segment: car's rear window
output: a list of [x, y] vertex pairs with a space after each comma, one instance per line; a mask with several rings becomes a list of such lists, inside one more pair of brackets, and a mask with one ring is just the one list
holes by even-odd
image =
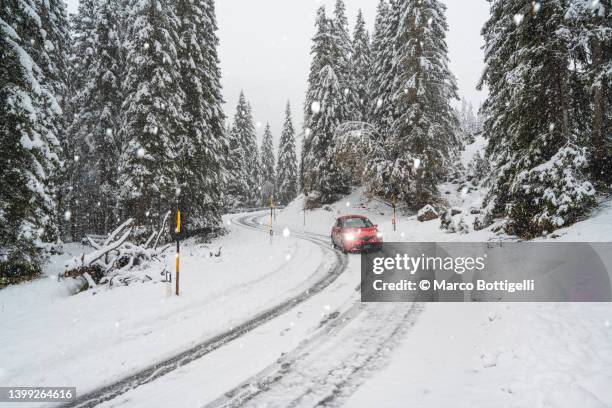
[[373, 226], [373, 225], [370, 220], [369, 220], [365, 218], [348, 218], [343, 221], [343, 227], [346, 228], [368, 228]]

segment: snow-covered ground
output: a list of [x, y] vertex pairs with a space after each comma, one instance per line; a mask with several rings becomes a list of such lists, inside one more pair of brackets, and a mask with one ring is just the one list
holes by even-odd
[[[365, 407], [378, 406], [399, 407], [408, 405], [422, 407], [454, 406], [459, 407], [488, 407], [493, 406], [516, 407], [612, 407], [612, 304], [514, 304], [476, 303], [472, 304], [427, 304], [414, 327], [405, 334], [399, 346], [388, 356], [386, 368], [376, 372], [345, 402], [347, 406]], [[366, 214], [384, 233], [387, 241], [485, 241], [512, 238], [497, 236], [489, 229], [467, 234], [449, 234], [439, 229], [440, 220], [419, 223], [414, 215], [400, 216], [396, 233], [392, 231], [390, 207], [375, 200], [371, 201], [358, 190], [345, 199], [327, 208], [307, 213], [305, 228], [299, 199], [277, 217], [280, 225], [327, 234], [334, 218], [346, 214]], [[590, 218], [542, 239], [562, 241], [606, 242], [612, 241], [612, 202], [607, 202], [593, 212]], [[474, 199], [449, 188], [455, 195], [453, 204], [467, 210]], [[471, 225], [471, 216], [466, 216]]]
[[447, 304], [428, 304], [417, 323], [404, 337], [400, 346], [396, 348], [386, 368], [374, 374], [345, 404], [350, 407], [369, 407], [374, 406], [397, 407], [405, 406], [426, 407], [542, 407], [569, 408], [578, 407], [601, 408], [612, 407], [612, 307], [608, 304], [503, 304], [483, 303]]
[[[86, 249], [77, 245], [68, 245], [64, 256], [55, 256], [45, 270], [49, 277], [0, 290], [0, 349], [0, 385], [76, 386], [80, 395], [128, 377], [206, 341], [311, 288], [313, 283], [330, 275], [328, 283], [317, 292], [196, 359], [176, 363], [176, 368], [101, 404], [105, 406], [147, 407], [156, 406], [313, 406], [318, 404], [355, 406], [482, 407], [612, 407], [612, 304], [363, 304], [359, 303], [360, 256], [341, 256], [329, 247], [328, 239], [333, 221], [341, 214], [363, 214], [379, 225], [387, 241], [415, 242], [512, 240], [488, 229], [461, 234], [442, 232], [439, 220], [419, 222], [414, 214], [399, 212], [396, 232], [391, 224], [392, 210], [388, 203], [367, 197], [359, 189], [335, 204], [304, 214], [302, 197], [277, 212], [273, 239], [266, 233], [267, 214], [249, 216], [262, 226], [244, 223], [245, 216], [238, 214], [224, 217], [229, 234], [207, 245], [191, 240], [182, 245], [181, 297], [171, 296], [172, 286], [161, 282], [163, 269], [173, 270], [174, 254], [133, 273], [152, 280], [114, 288], [100, 287], [72, 296], [66, 282], [58, 283], [55, 277], [66, 259]], [[612, 238], [612, 201], [605, 202], [587, 219], [541, 239], [549, 240], [610, 242]], [[481, 203], [480, 191], [462, 192], [458, 184], [447, 183], [440, 187], [450, 206], [462, 208], [466, 223], [471, 226], [475, 216], [468, 209]], [[483, 146], [480, 139], [462, 154], [466, 165]], [[210, 256], [220, 248], [220, 257]]]
[[[160, 282], [163, 267], [173, 270], [174, 253], [170, 253], [164, 261], [134, 274], [148, 274], [153, 281], [123, 287], [94, 289], [72, 296], [56, 278], [66, 257], [79, 254], [80, 247], [69, 246], [65, 257], [54, 257], [47, 269], [47, 278], [0, 290], [0, 344], [3, 351], [0, 363], [0, 383], [4, 386], [22, 386], [26, 384], [41, 386], [65, 385], [76, 386], [80, 394], [115, 380], [173, 355], [242, 322], [254, 314], [280, 302], [303, 289], [322, 261], [323, 254], [316, 245], [288, 237], [276, 237], [272, 245], [264, 234], [231, 225], [232, 216], [227, 218], [230, 233], [210, 246], [199, 245], [192, 241], [184, 243], [182, 250], [181, 297], [169, 296], [174, 287]], [[211, 257], [210, 252], [216, 252], [221, 247], [221, 257]]]

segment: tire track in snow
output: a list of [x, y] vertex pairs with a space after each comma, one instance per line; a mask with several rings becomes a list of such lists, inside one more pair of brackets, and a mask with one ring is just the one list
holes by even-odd
[[[312, 242], [320, 247], [332, 257], [333, 263], [328, 266], [328, 258], [324, 256], [323, 261], [311, 277], [323, 274], [322, 278], [316, 280], [314, 284], [299, 294], [283, 302], [256, 315], [252, 318], [226, 332], [222, 333], [168, 359], [157, 363], [117, 381], [77, 397], [76, 400], [62, 406], [67, 407], [95, 407], [103, 402], [111, 400], [138, 387], [153, 381], [181, 367], [210, 353], [215, 350], [294, 308], [329, 286], [341, 274], [346, 270], [348, 263], [348, 257], [332, 249], [329, 241], [323, 238], [317, 238], [296, 232], [292, 237]], [[261, 214], [240, 216], [235, 222], [239, 226], [264, 232], [268, 232], [267, 228], [263, 227], [255, 221]], [[323, 272], [327, 269], [327, 273]]]
[[264, 406], [294, 407], [309, 406], [341, 406], [341, 401], [351, 395], [364, 380], [368, 372], [377, 369], [387, 361], [388, 354], [397, 344], [402, 335], [415, 323], [418, 316], [424, 307], [417, 297], [412, 304], [400, 303], [361, 303], [358, 297], [353, 304], [330, 320], [324, 322], [315, 334], [301, 343], [297, 348], [283, 356], [276, 362], [207, 405], [206, 408], [249, 406], [257, 407]]
[[398, 342], [400, 337], [414, 324], [423, 307], [421, 303], [403, 304], [363, 304], [357, 301], [352, 307], [328, 323], [313, 336], [272, 365], [206, 406], [208, 408], [247, 406], [262, 407], [339, 406], [344, 398], [350, 396], [365, 379], [368, 372], [375, 370], [385, 363], [390, 352]]

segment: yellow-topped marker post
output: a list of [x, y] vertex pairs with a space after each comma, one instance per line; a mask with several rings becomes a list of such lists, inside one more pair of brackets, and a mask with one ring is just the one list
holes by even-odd
[[176, 280], [175, 278], [176, 286], [176, 295], [179, 296], [179, 284], [180, 262], [180, 243], [181, 221], [181, 214], [180, 210], [177, 210], [176, 225], [176, 253]]

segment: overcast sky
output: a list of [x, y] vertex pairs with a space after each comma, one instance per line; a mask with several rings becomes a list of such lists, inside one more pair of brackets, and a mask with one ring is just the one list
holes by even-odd
[[[311, 39], [314, 33], [315, 11], [323, 4], [330, 15], [333, 11], [334, 0], [217, 0], [216, 4], [219, 29], [223, 93], [226, 103], [225, 112], [232, 119], [239, 92], [243, 89], [253, 108], [260, 135], [266, 122], [270, 122], [276, 141], [279, 137], [284, 118], [284, 111], [287, 100], [291, 101], [295, 127], [302, 128], [302, 106], [309, 66]], [[447, 37], [450, 52], [451, 68], [458, 80], [460, 95], [473, 102], [476, 108], [486, 96], [474, 88], [484, 67], [480, 30], [488, 16], [488, 3], [484, 0], [444, 0], [448, 8], [447, 18], [450, 30]], [[352, 32], [358, 8], [362, 9], [368, 26], [371, 32], [374, 22], [378, 0], [345, 0]], [[77, 11], [78, 0], [67, 0], [70, 13]]]

